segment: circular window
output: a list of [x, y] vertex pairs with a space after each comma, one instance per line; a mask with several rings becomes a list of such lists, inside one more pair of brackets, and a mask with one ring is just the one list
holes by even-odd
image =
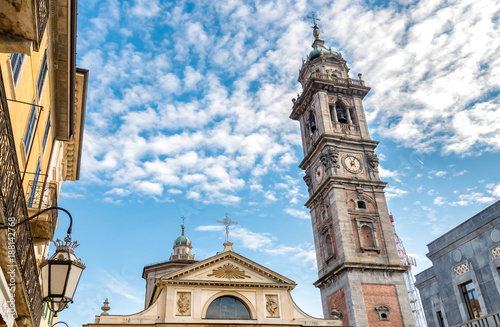
[[242, 301], [232, 296], [223, 296], [214, 300], [209, 306], [207, 310], [205, 318], [210, 319], [236, 319], [247, 320], [251, 318], [249, 311]]

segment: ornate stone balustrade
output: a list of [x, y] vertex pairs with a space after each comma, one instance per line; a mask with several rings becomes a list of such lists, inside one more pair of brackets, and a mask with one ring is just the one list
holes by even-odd
[[500, 327], [500, 311], [498, 312], [469, 321], [462, 324], [457, 325], [454, 327]]
[[327, 80], [332, 81], [336, 84], [345, 86], [350, 85], [364, 86], [365, 85], [363, 80], [347, 78], [341, 78], [336, 76], [332, 74], [320, 73], [315, 73], [317, 72], [310, 74], [310, 78], [313, 78]]

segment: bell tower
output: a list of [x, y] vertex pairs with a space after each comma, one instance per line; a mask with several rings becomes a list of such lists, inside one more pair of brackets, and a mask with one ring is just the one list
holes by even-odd
[[320, 289], [324, 315], [328, 317], [341, 311], [344, 325], [359, 326], [415, 326], [403, 275], [408, 268], [401, 264], [398, 256], [383, 188], [388, 184], [379, 180], [378, 159], [374, 151], [378, 143], [370, 139], [362, 101], [370, 90], [358, 74], [358, 79], [350, 78], [348, 65], [341, 54], [325, 47], [324, 41], [320, 39], [319, 27], [314, 19], [312, 50], [300, 69], [298, 81], [302, 84], [303, 92], [293, 102], [293, 110], [289, 118], [299, 121], [300, 125], [304, 156], [299, 168], [306, 170], [304, 180], [308, 187], [309, 199], [305, 205], [310, 209], [319, 277], [314, 285]]

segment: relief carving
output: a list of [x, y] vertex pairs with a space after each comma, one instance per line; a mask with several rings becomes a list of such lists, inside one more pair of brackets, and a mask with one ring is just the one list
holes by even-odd
[[179, 292], [178, 295], [177, 308], [178, 306], [178, 313], [181, 315], [189, 315], [190, 311], [190, 293], [186, 292]]
[[268, 317], [279, 317], [279, 312], [278, 307], [279, 309], [278, 302], [278, 296], [276, 295], [266, 295], [266, 308], [268, 315]]
[[455, 276], [458, 276], [467, 272], [470, 270], [468, 264], [467, 260], [466, 262], [463, 263], [453, 268], [454, 272], [455, 272]]
[[339, 168], [340, 168], [339, 161], [339, 152], [337, 148], [332, 146], [326, 146], [321, 155], [320, 156], [320, 160], [325, 167], [328, 168], [332, 167]]
[[214, 276], [217, 278], [238, 279], [250, 278], [252, 277], [246, 275], [244, 271], [233, 265], [229, 263], [212, 270], [212, 273], [206, 276]]
[[369, 166], [370, 171], [372, 171], [378, 173], [378, 168], [379, 160], [376, 154], [374, 153], [367, 153], [366, 155]]
[[308, 187], [308, 190], [310, 190], [312, 186], [312, 182], [311, 175], [309, 171], [306, 171], [305, 175], [304, 175], [303, 179]]

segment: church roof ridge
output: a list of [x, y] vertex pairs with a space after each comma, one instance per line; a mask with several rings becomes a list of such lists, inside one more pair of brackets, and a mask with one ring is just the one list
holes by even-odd
[[163, 276], [159, 279], [165, 279], [172, 280], [176, 277], [180, 277], [189, 273], [203, 268], [211, 264], [219, 262], [228, 257], [246, 266], [251, 269], [272, 279], [277, 280], [282, 283], [295, 286], [296, 282], [270, 269], [251, 260], [240, 254], [233, 251], [225, 251], [217, 254], [204, 260], [198, 262], [180, 269]]

